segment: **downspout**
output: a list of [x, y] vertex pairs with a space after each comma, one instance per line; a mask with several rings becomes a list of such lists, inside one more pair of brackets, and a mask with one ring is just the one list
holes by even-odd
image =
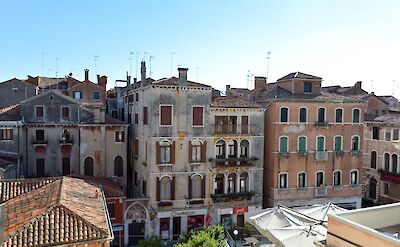
[[28, 126], [24, 125], [25, 133], [25, 149], [26, 147], [25, 153], [26, 151], [25, 156], [25, 172], [24, 176], [25, 178], [28, 177], [28, 158], [27, 160], [28, 154], [28, 134], [27, 127]]
[[78, 133], [78, 160], [79, 158], [78, 165], [78, 170], [79, 168], [78, 174], [81, 174], [81, 133], [80, 116], [80, 107], [81, 107], [79, 104], [78, 109], [78, 117], [77, 121]]
[[292, 94], [294, 94], [294, 79], [292, 79]]

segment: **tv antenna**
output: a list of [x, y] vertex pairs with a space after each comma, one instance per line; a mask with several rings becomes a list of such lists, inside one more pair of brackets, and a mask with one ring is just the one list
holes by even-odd
[[250, 82], [253, 77], [254, 77], [254, 73], [251, 73], [249, 69], [248, 71], [247, 76], [247, 88], [249, 89]]
[[196, 82], [199, 82], [198, 74], [199, 70], [200, 67], [198, 65], [196, 68]]
[[394, 97], [395, 91], [395, 80], [393, 80], [392, 93], [393, 98]]
[[55, 77], [58, 78], [58, 61], [62, 59], [58, 57], [56, 57], [56, 66], [55, 73]]
[[41, 52], [41, 65], [42, 69], [41, 67], [42, 71], [42, 77], [44, 77], [44, 55], [48, 54], [44, 52]]
[[267, 61], [267, 74], [266, 77], [268, 81], [269, 75], [269, 64], [271, 52], [269, 50], [267, 53], [267, 59], [266, 57]]
[[97, 63], [99, 56], [97, 55], [94, 56], [95, 69], [95, 73], [97, 76]]
[[149, 53], [145, 51], [143, 53], [143, 57], [142, 61], [145, 61], [146, 59], [146, 55], [150, 54]]
[[129, 73], [131, 77], [132, 75], [132, 56], [134, 53], [135, 52], [130, 52], [129, 60], [130, 62], [130, 70]]
[[136, 72], [135, 73], [135, 77], [138, 78], [138, 55], [142, 54], [138, 52], [135, 52], [136, 56], [135, 67]]
[[171, 52], [170, 55], [170, 69], [171, 77], [172, 77], [173, 63], [173, 55], [177, 54], [175, 52]]
[[155, 57], [150, 55], [149, 60], [149, 71], [150, 69], [149, 73], [149, 77], [153, 76], [152, 75], [152, 61]]

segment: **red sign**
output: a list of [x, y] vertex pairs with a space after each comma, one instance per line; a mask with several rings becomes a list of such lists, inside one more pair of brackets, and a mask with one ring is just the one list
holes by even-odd
[[239, 214], [237, 215], [243, 214], [247, 212], [248, 212], [248, 207], [242, 207], [240, 208], [233, 208], [233, 214]]

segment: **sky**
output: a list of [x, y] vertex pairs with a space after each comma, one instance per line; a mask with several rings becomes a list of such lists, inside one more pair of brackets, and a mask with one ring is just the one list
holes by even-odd
[[400, 75], [399, 71], [400, 43], [400, 1], [337, 0], [333, 1], [310, 0], [260, 1], [231, 0], [173, 1], [158, 0], [134, 1], [45, 1], [1, 0], [0, 8], [0, 82], [16, 77], [24, 80], [28, 75], [65, 76], [73, 72], [73, 77], [83, 80], [85, 68], [90, 69], [90, 80], [95, 81], [96, 74], [109, 76], [108, 88], [118, 85], [114, 80], [125, 79], [127, 72], [140, 78], [140, 60], [146, 61], [148, 75], [155, 79], [178, 75], [177, 67], [189, 67], [188, 79], [211, 85], [223, 91], [226, 85], [254, 88], [252, 76], [268, 76], [268, 81], [273, 82], [291, 72], [299, 71], [323, 78], [323, 86], [336, 85], [349, 86], [362, 80], [362, 87], [367, 91], [383, 95], [394, 95], [400, 98]]

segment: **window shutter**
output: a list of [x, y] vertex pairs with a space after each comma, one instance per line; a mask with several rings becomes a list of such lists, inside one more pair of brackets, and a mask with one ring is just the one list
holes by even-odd
[[201, 146], [201, 160], [204, 164], [206, 161], [206, 144], [207, 144], [205, 140]]
[[201, 194], [202, 198], [205, 198], [206, 181], [206, 175], [204, 175], [202, 179], [202, 183]]
[[170, 160], [171, 164], [175, 164], [175, 141], [173, 141], [171, 146], [170, 149]]
[[242, 116], [241, 119], [241, 133], [244, 134], [248, 134], [248, 128], [249, 130], [248, 121], [248, 116]]
[[188, 198], [191, 199], [192, 199], [192, 180], [190, 174], [188, 177]]
[[170, 190], [171, 194], [171, 200], [175, 200], [175, 177], [173, 176], [171, 180], [171, 184], [170, 182], [171, 188]]
[[158, 140], [156, 143], [156, 163], [159, 164], [160, 164], [160, 146]]
[[156, 177], [156, 200], [159, 201], [160, 201], [160, 182], [159, 177]]
[[188, 159], [189, 163], [192, 163], [192, 144], [190, 140], [189, 142], [189, 146], [188, 155]]
[[143, 124], [147, 125], [148, 123], [148, 109], [147, 107], [143, 107]]

